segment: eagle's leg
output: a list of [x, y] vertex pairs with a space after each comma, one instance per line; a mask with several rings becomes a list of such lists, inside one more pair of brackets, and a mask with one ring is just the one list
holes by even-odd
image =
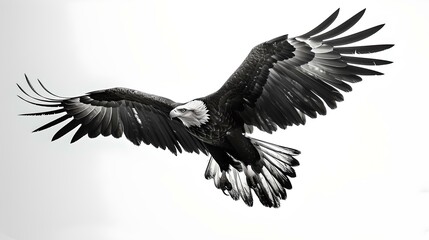
[[218, 147], [212, 145], [206, 144], [206, 147], [210, 153], [211, 157], [205, 173], [205, 178], [208, 179], [214, 178], [215, 186], [223, 191], [231, 191], [233, 187], [232, 188], [231, 180], [229, 180], [227, 176], [231, 166], [237, 170], [242, 171], [241, 163], [233, 159], [231, 155], [226, 152], [225, 149]]
[[223, 152], [228, 158], [230, 162], [240, 163], [242, 169], [234, 167], [226, 168], [226, 164], [222, 160], [220, 164], [216, 157], [212, 156], [207, 167], [206, 174], [207, 179], [213, 178], [216, 186], [222, 190], [223, 178], [227, 180], [232, 189], [227, 189], [232, 198], [236, 200], [241, 197], [247, 205], [252, 206], [253, 202], [251, 188], [255, 192], [262, 204], [269, 207], [280, 207], [280, 199], [287, 199], [286, 189], [291, 189], [291, 184], [288, 177], [295, 177], [295, 172], [293, 167], [299, 165], [298, 161], [293, 156], [298, 155], [300, 151], [252, 138], [247, 137], [241, 134], [232, 133], [227, 136], [228, 141], [230, 141], [235, 148], [227, 152]]

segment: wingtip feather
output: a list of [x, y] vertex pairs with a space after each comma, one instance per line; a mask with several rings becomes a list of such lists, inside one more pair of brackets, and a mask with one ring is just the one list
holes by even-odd
[[331, 25], [336, 19], [338, 16], [340, 9], [339, 7], [336, 11], [335, 11], [327, 18], [321, 23], [317, 26], [308, 32], [297, 37], [306, 38], [310, 37], [321, 32]]
[[321, 41], [332, 38], [346, 31], [355, 25], [361, 18], [365, 12], [366, 9], [364, 9], [362, 10], [341, 24], [334, 28], [330, 30], [329, 31], [313, 37], [311, 39], [318, 41]]

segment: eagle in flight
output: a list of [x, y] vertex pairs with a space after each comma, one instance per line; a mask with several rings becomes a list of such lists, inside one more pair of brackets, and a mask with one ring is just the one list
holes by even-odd
[[26, 80], [33, 94], [29, 94], [18, 84], [18, 88], [28, 97], [17, 96], [25, 101], [35, 105], [55, 109], [50, 111], [22, 114], [28, 116], [66, 114], [35, 130], [40, 131], [69, 120], [54, 136], [52, 140], [60, 138], [74, 129], [78, 128], [71, 140], [72, 144], [87, 134], [91, 139], [101, 135], [119, 138], [123, 135], [137, 146], [143, 143], [163, 149], [167, 149], [174, 154], [184, 151], [192, 153], [203, 153], [210, 156], [204, 178], [214, 180], [214, 185], [235, 200], [241, 199], [249, 206], [253, 205], [252, 190], [265, 207], [280, 207], [280, 199], [287, 199], [286, 189], [291, 189], [290, 179], [296, 176], [294, 167], [300, 165], [295, 157], [300, 151], [250, 137], [254, 127], [269, 133], [294, 125], [305, 124], [305, 115], [315, 119], [318, 114], [325, 115], [327, 111], [325, 105], [332, 109], [336, 108], [336, 103], [344, 100], [341, 91], [348, 92], [352, 90], [349, 84], [361, 81], [362, 75], [382, 75], [382, 73], [358, 65], [380, 65], [392, 63], [390, 61], [354, 56], [358, 54], [365, 54], [377, 52], [391, 48], [392, 44], [357, 46], [352, 44], [370, 36], [382, 28], [384, 24], [341, 37], [336, 37], [355, 25], [364, 14], [365, 9], [331, 30], [325, 31], [334, 21], [339, 14], [339, 8], [319, 25], [307, 33], [292, 38], [284, 35], [255, 46], [244, 61], [220, 89], [210, 95], [194, 99], [184, 103], [179, 103], [163, 97], [125, 88], [116, 88], [94, 91], [75, 97], [61, 97], [51, 92], [39, 81], [40, 86], [45, 92], [44, 96], [35, 89], [26, 76]]

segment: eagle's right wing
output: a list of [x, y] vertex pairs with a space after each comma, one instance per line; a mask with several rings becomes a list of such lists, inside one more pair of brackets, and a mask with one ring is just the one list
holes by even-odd
[[66, 98], [55, 95], [49, 91], [39, 82], [42, 88], [54, 98], [43, 96], [36, 91], [26, 76], [27, 82], [30, 88], [38, 97], [31, 96], [22, 87], [18, 85], [19, 88], [25, 95], [34, 101], [31, 101], [19, 96], [23, 100], [32, 104], [44, 107], [59, 108], [51, 111], [22, 114], [28, 116], [48, 115], [66, 113], [57, 119], [50, 122], [35, 130], [33, 132], [44, 130], [67, 120], [72, 119], [65, 125], [54, 135], [52, 140], [58, 139], [79, 126], [71, 141], [72, 143], [87, 135], [92, 139], [100, 135], [107, 136], [111, 135], [116, 138], [120, 137], [124, 134], [130, 141], [137, 145], [142, 142], [164, 149], [168, 148], [173, 153], [182, 152], [182, 147], [185, 151], [199, 153], [200, 151], [207, 154], [204, 144], [188, 133], [183, 125], [178, 121], [169, 119], [169, 112], [179, 104], [169, 99], [125, 88], [115, 88], [90, 92], [82, 96]]

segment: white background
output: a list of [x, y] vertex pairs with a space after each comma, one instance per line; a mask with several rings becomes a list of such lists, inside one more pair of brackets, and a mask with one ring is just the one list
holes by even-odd
[[[270, 0], [260, 1], [165, 1], [4, 1], [0, 2], [1, 155], [0, 166], [0, 239], [32, 240], [103, 239], [352, 239], [429, 239], [429, 163], [428, 154], [427, 59], [429, 52], [428, 1], [355, 1], [348, 3], [339, 0], [307, 1]], [[353, 85], [354, 91], [345, 95], [346, 100], [326, 116], [308, 120], [307, 125], [288, 129], [271, 135], [257, 133], [260, 138], [301, 150], [296, 178], [292, 180], [293, 188], [279, 210], [265, 208], [256, 200], [253, 208], [225, 196], [203, 177], [208, 156], [185, 154], [176, 157], [168, 152], [146, 146], [136, 147], [124, 139], [100, 138], [90, 140], [86, 137], [70, 146], [71, 134], [51, 144], [50, 139], [59, 126], [33, 135], [31, 131], [56, 117], [18, 117], [19, 113], [41, 110], [16, 98], [19, 91], [14, 83], [25, 85], [24, 72], [33, 80], [40, 78], [48, 88], [60, 95], [73, 96], [100, 89], [122, 86], [160, 95], [182, 102], [216, 91], [242, 61], [254, 45], [286, 33], [292, 36], [307, 32], [340, 7], [341, 11], [338, 20], [344, 20], [366, 7], [367, 12], [351, 33], [382, 23], [387, 23], [381, 31], [361, 44], [395, 43], [395, 48], [371, 56], [395, 61], [392, 65], [376, 67], [385, 76], [367, 77], [363, 82]]]

